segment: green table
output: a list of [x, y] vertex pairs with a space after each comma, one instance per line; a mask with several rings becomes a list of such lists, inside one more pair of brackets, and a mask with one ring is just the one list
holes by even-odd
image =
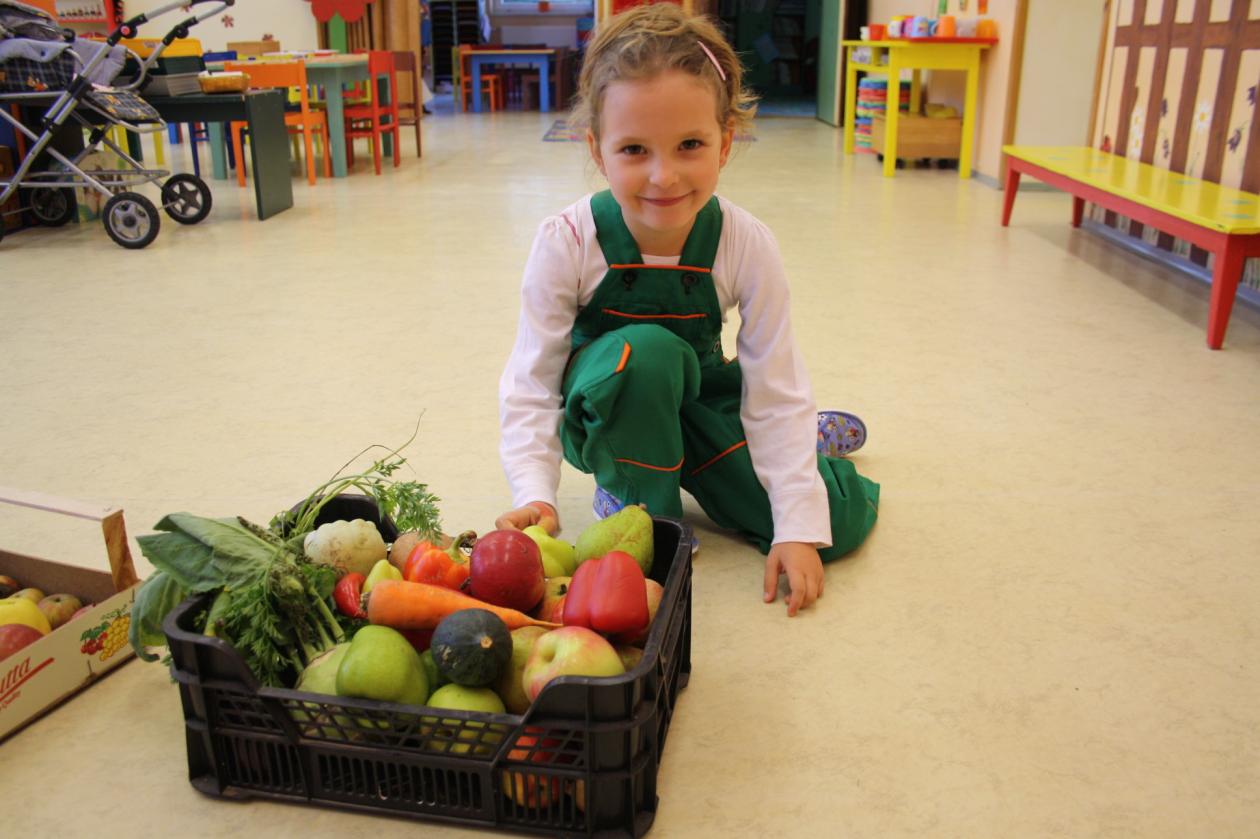
[[290, 171], [288, 132], [284, 122], [285, 94], [278, 90], [261, 90], [235, 94], [197, 94], [174, 97], [145, 97], [165, 120], [174, 123], [202, 122], [207, 124], [215, 179], [226, 179], [225, 140], [224, 125], [233, 121], [243, 121], [247, 123], [251, 139], [249, 145], [254, 177], [254, 184], [258, 219], [263, 220], [293, 206], [293, 192]]
[[[323, 87], [326, 99], [333, 173], [335, 177], [346, 177], [348, 173], [344, 124], [344, 87], [369, 79], [368, 60], [366, 55], [346, 55], [331, 59], [313, 58], [306, 60], [307, 79], [310, 84]], [[382, 78], [379, 87], [382, 102], [389, 103], [392, 95], [387, 78]], [[392, 134], [385, 133], [383, 137], [382, 147], [384, 155], [393, 155]]]

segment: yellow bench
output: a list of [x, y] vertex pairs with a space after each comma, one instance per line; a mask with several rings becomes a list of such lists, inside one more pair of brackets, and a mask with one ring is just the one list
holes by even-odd
[[1246, 258], [1260, 256], [1260, 196], [1086, 147], [1036, 147], [1007, 145], [1003, 150], [1008, 160], [1002, 225], [1007, 227], [1022, 173], [1073, 194], [1072, 226], [1080, 226], [1086, 200], [1184, 240], [1215, 254], [1206, 342], [1211, 349], [1221, 348]]

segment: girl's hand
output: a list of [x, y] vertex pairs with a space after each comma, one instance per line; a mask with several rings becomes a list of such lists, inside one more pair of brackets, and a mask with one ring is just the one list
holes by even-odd
[[780, 574], [787, 574], [790, 592], [787, 600], [787, 613], [789, 617], [794, 616], [800, 609], [810, 607], [823, 593], [823, 568], [817, 549], [811, 544], [799, 542], [781, 542], [773, 545], [766, 560], [764, 583], [764, 601], [768, 603], [775, 600]]
[[556, 510], [550, 504], [540, 501], [532, 501], [525, 505], [507, 512], [497, 518], [495, 524], [496, 529], [507, 529], [520, 530], [533, 525], [541, 525], [550, 535], [555, 536], [559, 531], [560, 527]]

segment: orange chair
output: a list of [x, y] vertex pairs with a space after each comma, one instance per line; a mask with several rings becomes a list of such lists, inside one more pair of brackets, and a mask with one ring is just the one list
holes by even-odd
[[[368, 52], [369, 80], [368, 84], [369, 100], [367, 104], [352, 105], [344, 109], [347, 152], [347, 163], [353, 167], [354, 138], [365, 137], [371, 138], [376, 175], [381, 175], [382, 135], [391, 133], [393, 140], [393, 163], [396, 168], [400, 165], [400, 137], [398, 103], [398, 88], [393, 54], [388, 51], [373, 50]], [[382, 77], [387, 77], [390, 85], [390, 100], [387, 104], [380, 101], [379, 82]]]
[[[285, 112], [285, 123], [291, 134], [303, 134], [308, 180], [311, 185], [316, 184], [316, 171], [312, 138], [318, 134], [322, 143], [324, 177], [331, 178], [332, 170], [329, 149], [329, 129], [326, 112], [311, 109], [305, 63], [301, 60], [278, 62], [228, 62], [225, 67], [227, 71], [244, 73], [249, 77], [251, 88], [297, 88], [299, 95], [299, 110]], [[236, 156], [238, 183], [244, 187], [246, 175], [244, 162], [242, 136], [246, 122], [232, 122], [230, 127], [233, 150]]]
[[404, 101], [396, 89], [392, 93], [400, 112], [399, 126], [415, 125], [417, 157], [422, 156], [422, 147], [421, 124], [423, 108], [423, 90], [417, 61], [414, 53], [407, 51], [393, 51], [394, 64], [396, 72], [410, 77], [412, 94], [410, 101]]
[[[472, 86], [469, 55], [476, 49], [471, 45], [458, 46], [461, 95], [461, 110], [468, 111], [471, 107]], [[481, 75], [482, 89], [480, 93], [488, 94], [490, 107], [492, 111], [502, 110], [506, 107], [503, 81], [499, 74], [483, 72]]]

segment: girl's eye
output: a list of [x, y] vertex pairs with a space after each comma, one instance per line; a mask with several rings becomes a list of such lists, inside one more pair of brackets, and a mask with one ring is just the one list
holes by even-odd
[[635, 144], [624, 146], [621, 150], [623, 154], [632, 155], [638, 155], [644, 152], [643, 146]]
[[684, 141], [683, 141], [680, 147], [684, 150], [688, 151], [700, 149], [704, 145], [702, 140], [696, 139], [689, 139]]

